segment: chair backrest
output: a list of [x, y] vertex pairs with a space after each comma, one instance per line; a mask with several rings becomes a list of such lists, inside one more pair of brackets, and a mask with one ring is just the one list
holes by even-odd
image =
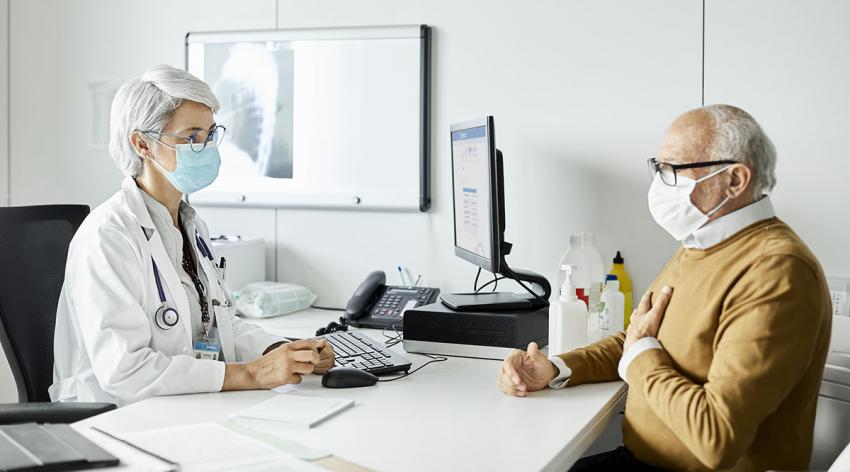
[[[814, 444], [810, 470], [827, 470], [850, 442], [850, 353], [845, 353], [833, 351], [828, 356], [819, 393], [814, 434]], [[833, 328], [833, 338], [838, 334]]]
[[0, 340], [16, 383], [20, 402], [50, 401], [48, 389], [52, 382], [54, 329], [59, 296], [61, 291], [70, 241], [89, 211], [89, 207], [84, 205], [50, 205], [40, 206], [0, 208]]

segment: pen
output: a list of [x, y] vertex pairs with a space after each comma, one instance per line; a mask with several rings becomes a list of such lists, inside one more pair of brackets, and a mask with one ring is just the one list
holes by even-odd
[[406, 266], [402, 266], [406, 276], [406, 280], [408, 281], [408, 287], [412, 287], [413, 285], [413, 279], [412, 275], [409, 270]]
[[96, 431], [107, 436], [128, 446], [138, 451], [148, 455], [168, 464], [175, 467], [173, 470], [175, 471], [180, 470], [180, 464], [176, 462], [167, 459], [163, 457], [152, 452], [142, 448], [128, 441], [111, 434], [96, 427], [91, 427], [91, 429]]
[[416, 279], [416, 280], [413, 285], [414, 287], [418, 287], [421, 281], [421, 274], [419, 274]]
[[223, 257], [221, 257], [219, 267], [221, 274], [221, 276], [223, 281], [227, 278], [225, 277], [226, 271], [225, 273], [226, 265], [226, 259]]
[[407, 281], [405, 280], [405, 276], [401, 266], [397, 266], [397, 269], [401, 279], [401, 282], [403, 286], [407, 286]]

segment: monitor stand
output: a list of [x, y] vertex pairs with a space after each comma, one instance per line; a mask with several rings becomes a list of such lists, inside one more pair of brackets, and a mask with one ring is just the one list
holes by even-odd
[[515, 293], [507, 292], [485, 292], [483, 293], [461, 293], [445, 294], [441, 296], [441, 302], [446, 306], [456, 311], [486, 311], [529, 310], [533, 308], [532, 301], [528, 298], [534, 298], [529, 294], [527, 298]]
[[458, 293], [441, 295], [441, 302], [453, 310], [462, 312], [479, 311], [525, 311], [538, 310], [549, 305], [548, 300], [551, 294], [551, 287], [547, 279], [541, 275], [530, 271], [510, 269], [503, 257], [511, 252], [511, 243], [504, 242], [500, 267], [501, 274], [510, 279], [531, 284], [532, 291], [535, 285], [541, 288], [544, 292], [536, 297], [529, 293], [496, 292], [474, 293]]

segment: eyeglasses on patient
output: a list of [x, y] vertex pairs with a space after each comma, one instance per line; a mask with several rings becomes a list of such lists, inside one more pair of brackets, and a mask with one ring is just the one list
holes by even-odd
[[677, 183], [677, 171], [685, 169], [701, 168], [727, 164], [736, 164], [736, 161], [728, 160], [720, 160], [680, 164], [675, 164], [658, 161], [656, 157], [647, 159], [648, 170], [650, 174], [650, 178], [654, 179], [656, 174], [660, 174], [662, 182], [670, 186], [675, 186]]

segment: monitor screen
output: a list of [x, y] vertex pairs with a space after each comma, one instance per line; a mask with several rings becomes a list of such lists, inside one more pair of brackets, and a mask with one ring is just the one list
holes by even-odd
[[488, 134], [488, 128], [482, 120], [481, 125], [463, 129], [451, 128], [452, 153], [455, 243], [457, 255], [486, 269], [493, 271], [494, 219], [491, 170], [491, 155], [493, 151], [489, 149], [491, 140]]

